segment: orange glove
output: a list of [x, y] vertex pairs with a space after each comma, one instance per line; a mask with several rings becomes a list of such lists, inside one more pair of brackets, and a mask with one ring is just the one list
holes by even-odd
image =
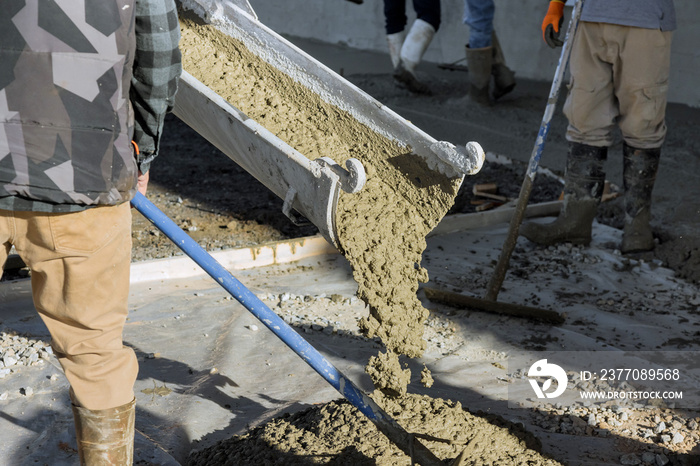
[[546, 43], [552, 48], [563, 45], [563, 41], [559, 40], [560, 29], [563, 22], [563, 11], [565, 2], [560, 0], [550, 0], [548, 11], [543, 21], [542, 26], [543, 38]]

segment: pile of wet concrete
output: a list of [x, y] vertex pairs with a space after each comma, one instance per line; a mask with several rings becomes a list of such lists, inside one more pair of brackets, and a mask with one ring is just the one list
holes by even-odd
[[[412, 464], [412, 459], [378, 431], [375, 425], [347, 401], [339, 400], [276, 418], [242, 435], [233, 437], [191, 454], [187, 463], [192, 466], [259, 464], [300, 465], [319, 464], [378, 465], [401, 466]], [[397, 398], [382, 397], [378, 392], [374, 395], [381, 406], [409, 432], [416, 435], [436, 456], [447, 464], [463, 453], [467, 464], [510, 466], [553, 466], [561, 464], [538, 453], [540, 442], [520, 426], [509, 423], [499, 417], [469, 413], [459, 403], [418, 395], [407, 395]]]

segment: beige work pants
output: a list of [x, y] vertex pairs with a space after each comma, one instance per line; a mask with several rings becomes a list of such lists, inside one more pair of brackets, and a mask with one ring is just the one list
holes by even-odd
[[657, 148], [661, 146], [666, 134], [665, 115], [667, 99], [672, 32], [601, 23], [581, 22], [575, 36], [570, 59], [571, 80], [568, 86], [569, 92], [564, 107], [564, 113], [569, 121], [566, 137], [570, 141], [600, 147], [613, 145], [613, 130], [618, 126], [626, 143], [630, 146], [641, 149]]
[[27, 212], [0, 211], [0, 264], [4, 264], [12, 244], [31, 270], [31, 279], [34, 304], [52, 336], [52, 347], [70, 383], [73, 402], [87, 409], [97, 410], [113, 408], [130, 402], [134, 399], [133, 386], [139, 368], [133, 349], [123, 346], [122, 333], [128, 311], [127, 307], [131, 243], [131, 213], [129, 203], [113, 207], [97, 207], [76, 213], [54, 214]]

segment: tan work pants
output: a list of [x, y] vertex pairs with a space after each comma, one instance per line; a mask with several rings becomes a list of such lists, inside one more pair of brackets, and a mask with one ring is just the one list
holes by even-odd
[[613, 145], [614, 126], [619, 126], [623, 137], [629, 146], [641, 149], [657, 148], [662, 145], [666, 134], [665, 115], [667, 99], [672, 32], [601, 23], [581, 22], [575, 36], [570, 59], [571, 80], [568, 86], [569, 92], [564, 107], [564, 113], [569, 121], [566, 137], [570, 141], [600, 147]]
[[134, 399], [133, 386], [139, 368], [133, 349], [123, 346], [122, 333], [128, 311], [127, 307], [131, 245], [131, 213], [129, 203], [113, 207], [97, 207], [76, 213], [54, 214], [27, 212], [0, 211], [0, 264], [4, 264], [12, 244], [30, 269], [34, 304], [52, 336], [52, 347], [71, 385], [73, 402], [87, 409], [97, 410], [113, 408], [130, 402]]

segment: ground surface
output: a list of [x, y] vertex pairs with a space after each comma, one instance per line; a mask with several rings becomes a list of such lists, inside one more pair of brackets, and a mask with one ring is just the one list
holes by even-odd
[[[169, 117], [163, 142], [163, 159], [154, 166], [149, 198], [209, 250], [254, 245], [265, 241], [304, 236], [316, 232], [313, 226], [298, 227], [281, 215], [282, 201], [175, 118]], [[549, 87], [545, 84], [520, 81], [516, 91], [494, 107], [486, 109], [473, 105], [466, 97], [466, 73], [426, 66], [420, 71], [433, 90], [433, 96], [415, 96], [396, 86], [389, 73], [353, 74], [348, 79], [437, 138], [460, 144], [475, 139], [486, 149], [522, 161], [527, 160], [540, 123], [543, 106]], [[683, 170], [682, 167], [697, 167], [698, 138], [692, 133], [692, 122], [700, 112], [675, 105], [669, 109], [669, 138], [666, 151], [655, 193], [654, 229], [659, 242], [656, 251], [636, 258], [669, 266], [680, 277], [696, 283], [700, 280], [697, 196], [697, 170]], [[501, 195], [516, 198], [522, 181], [523, 165], [506, 166], [494, 164], [485, 167], [480, 174], [466, 180], [452, 212], [470, 212], [475, 210], [471, 188], [474, 183], [497, 183]], [[177, 250], [139, 215], [135, 213], [134, 260], [180, 254]], [[542, 164], [561, 172], [566, 146], [563, 136], [565, 122], [559, 111], [553, 119], [550, 139]], [[231, 454], [239, 447], [245, 451], [265, 437], [267, 426], [214, 448], [213, 453], [223, 450]], [[540, 175], [531, 199], [538, 202], [556, 199], [560, 190], [560, 184]], [[672, 451], [688, 451], [692, 449], [692, 418], [682, 417], [686, 442], [654, 453], [653, 461], [663, 463], [666, 452], [673, 459]], [[619, 198], [600, 208], [599, 222], [617, 227], [621, 225], [621, 208]], [[319, 422], [321, 408], [314, 408], [294, 416], [295, 420], [316, 429], [330, 421]], [[556, 428], [586, 434], [586, 425], [577, 426], [577, 421], [591, 414], [567, 413], [572, 423], [557, 424]], [[664, 413], [631, 414], [644, 424], [658, 425]], [[619, 170], [615, 165], [613, 148], [611, 155], [610, 180], [619, 185]], [[516, 273], [528, 275], [516, 254], [512, 268]], [[629, 302], [630, 297], [620, 293], [608, 306]], [[544, 412], [539, 424], [550, 429], [547, 419], [554, 414]], [[351, 458], [354, 446], [338, 456], [338, 461]], [[293, 427], [282, 421], [282, 430], [304, 429], [297, 423]], [[324, 410], [347, 409], [331, 404]], [[314, 446], [314, 453], [324, 452], [320, 446]], [[667, 422], [681, 422], [671, 416]], [[611, 242], [608, 246], [613, 251], [617, 246]], [[469, 291], [478, 292], [478, 285]], [[292, 445], [291, 450], [303, 453]]]
[[[664, 264], [680, 277], [673, 290], [654, 289], [654, 294], [624, 286], [600, 294], [561, 290], [556, 293], [558, 307], [566, 308], [581, 300], [610, 315], [638, 312], [646, 321], [657, 322], [659, 308], [678, 309], [683, 315], [670, 314], [691, 332], [651, 343], [618, 336], [614, 326], [610, 334], [597, 339], [601, 343], [648, 349], [667, 347], [698, 349], [697, 335], [692, 332], [697, 319], [698, 297], [686, 284], [700, 282], [699, 245], [698, 159], [700, 140], [694, 130], [700, 118], [700, 111], [674, 104], [669, 108], [669, 135], [655, 193], [654, 228], [660, 243], [655, 252], [615, 263], [617, 278], [640, 269], [647, 271]], [[282, 201], [173, 116], [169, 116], [164, 134], [162, 158], [154, 164], [148, 197], [209, 251], [260, 244], [269, 241], [315, 234], [314, 226], [297, 227], [281, 214]], [[460, 144], [472, 139], [481, 143], [485, 149], [522, 161], [529, 157], [550, 86], [521, 80], [515, 92], [493, 108], [483, 109], [466, 100], [466, 74], [426, 65], [419, 70], [433, 90], [433, 95], [417, 97], [395, 86], [389, 73], [346, 73], [348, 79], [436, 138]], [[571, 445], [611, 433], [629, 441], [620, 443], [621, 464], [693, 464], [689, 454], [697, 454], [697, 414], [669, 410], [607, 409], [542, 409], [534, 410], [529, 424], [549, 433], [564, 434]], [[243, 453], [265, 455], [266, 435], [278, 436], [280, 431], [298, 432], [299, 437], [309, 444], [318, 430], [345, 426], [365, 441], [347, 445], [340, 451], [318, 445], [308, 452], [295, 444], [289, 448], [300, 463], [308, 462], [311, 452], [317, 458], [336, 459], [336, 464], [371, 464], [374, 457], [386, 458], [385, 464], [409, 464], [386, 443], [368, 444], [367, 425], [341, 402], [313, 407], [225, 441], [202, 455]], [[509, 289], [538, 284], [536, 292], [546, 288], [542, 276], [573, 277], [576, 282], [601, 270], [589, 267], [614, 258], [617, 236], [612, 232], [592, 253], [577, 248], [543, 249], [528, 245], [517, 248], [507, 281]], [[473, 183], [496, 182], [500, 194], [516, 198], [522, 180], [523, 166], [488, 165], [480, 174], [466, 180], [454, 211], [474, 211], [470, 194]], [[181, 254], [168, 240], [136, 212], [134, 216], [134, 261]], [[526, 325], [519, 336], [512, 335], [512, 326], [491, 322], [471, 332], [474, 340], [499, 325], [510, 329], [513, 345], [523, 351], [550, 348], [562, 342], [537, 326]], [[465, 337], [454, 333], [449, 311], [428, 322], [429, 348], [438, 347], [447, 355], [467, 346]], [[432, 263], [431, 281], [479, 294], [483, 291], [488, 274], [488, 261], [468, 276], [439, 276], [445, 267]], [[556, 112], [542, 165], [559, 171], [563, 168], [565, 120]], [[280, 308], [305, 325], [316, 325], [324, 312], [303, 299], [297, 308], [276, 299]], [[560, 187], [557, 183], [539, 176], [532, 200], [543, 201], [556, 198]], [[614, 201], [602, 207], [599, 222], [620, 226], [619, 203]], [[516, 440], [510, 450], [533, 458], [533, 464], [546, 464], [535, 452], [525, 449], [538, 444]], [[584, 334], [594, 335], [599, 324], [583, 314], [575, 322]], [[460, 415], [472, 430], [486, 429], [481, 418], [460, 409]], [[492, 418], [487, 424], [510, 441], [519, 437]], [[472, 438], [475, 458], [486, 450], [493, 450], [486, 441]], [[523, 293], [520, 303], [541, 304], [535, 293]], [[610, 179], [620, 185], [616, 162], [611, 154]], [[504, 460], [495, 464], [522, 464], [518, 455], [509, 463]], [[206, 460], [200, 464], [225, 464], [220, 455], [219, 461]], [[341, 51], [343, 59], [352, 60], [355, 55]], [[346, 323], [347, 330], [356, 333], [358, 328]], [[292, 464], [290, 457], [283, 457], [283, 464]], [[342, 422], [333, 419], [341, 413]], [[491, 363], [497, 366], [500, 355]], [[675, 442], [677, 432], [683, 439]], [[454, 450], [444, 457], [454, 457]]]
[[[251, 245], [262, 241], [304, 236], [318, 231], [312, 226], [298, 227], [281, 214], [282, 201], [210, 144], [173, 116], [169, 115], [163, 139], [163, 158], [153, 167], [149, 197], [181, 226], [210, 249]], [[485, 150], [501, 154], [522, 163], [528, 160], [541, 122], [544, 103], [549, 92], [549, 84], [520, 80], [515, 91], [492, 108], [480, 108], [466, 98], [466, 72], [445, 70], [426, 64], [420, 71], [433, 89], [433, 96], [416, 96], [396, 86], [389, 73], [349, 75], [349, 80], [436, 138], [459, 144], [467, 140], [479, 141]], [[691, 282], [700, 283], [700, 156], [700, 139], [696, 131], [700, 110], [672, 103], [668, 109], [667, 120], [669, 129], [654, 194], [652, 226], [660, 246], [645, 259], [657, 259]], [[487, 166], [479, 175], [467, 178], [453, 211], [468, 212], [476, 210], [469, 197], [473, 183], [497, 182], [501, 194], [517, 198], [524, 172], [524, 165], [515, 165], [511, 171], [497, 165]], [[134, 260], [180, 254], [177, 249], [136, 213]], [[559, 110], [554, 115], [540, 165], [561, 174], [565, 163], [566, 143], [563, 136], [567, 122]], [[597, 220], [620, 229], [622, 224], [621, 199], [602, 205]], [[556, 199], [557, 186], [541, 175], [536, 181], [531, 197], [535, 202]], [[615, 186], [621, 186], [621, 148], [619, 143], [609, 151], [608, 178]], [[309, 44], [311, 51], [317, 50], [319, 44]]]

